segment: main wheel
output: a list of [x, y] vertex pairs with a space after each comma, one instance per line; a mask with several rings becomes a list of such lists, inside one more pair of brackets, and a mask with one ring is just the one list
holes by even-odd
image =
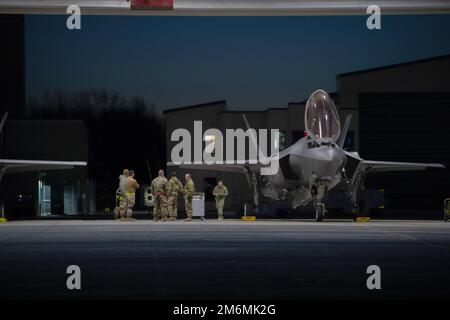
[[324, 212], [323, 206], [319, 206], [321, 205], [317, 206], [316, 211], [316, 222], [321, 222], [323, 219], [323, 210]]
[[355, 221], [356, 223], [358, 216], [359, 218], [359, 206], [355, 205], [352, 209], [353, 221]]

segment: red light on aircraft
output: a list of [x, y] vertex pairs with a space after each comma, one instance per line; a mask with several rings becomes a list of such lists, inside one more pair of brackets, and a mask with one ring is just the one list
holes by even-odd
[[131, 9], [134, 10], [173, 10], [173, 0], [131, 0]]
[[309, 132], [305, 130], [304, 133], [304, 135], [305, 137], [309, 135], [308, 133]]

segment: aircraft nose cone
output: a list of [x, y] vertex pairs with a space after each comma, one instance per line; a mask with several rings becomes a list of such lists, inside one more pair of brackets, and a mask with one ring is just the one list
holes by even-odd
[[312, 149], [314, 156], [313, 172], [320, 176], [332, 176], [336, 175], [339, 168], [345, 155], [345, 154], [342, 150], [326, 146], [321, 147]]
[[336, 154], [332, 148], [327, 148], [322, 152], [323, 156], [323, 160], [326, 161], [333, 161], [333, 160], [336, 156]]
[[342, 151], [335, 148], [329, 147], [321, 147], [319, 148], [320, 150], [318, 160], [333, 162], [342, 158]]

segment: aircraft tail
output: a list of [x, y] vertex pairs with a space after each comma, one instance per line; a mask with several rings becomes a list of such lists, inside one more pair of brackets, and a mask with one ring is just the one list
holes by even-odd
[[351, 115], [347, 115], [345, 123], [340, 135], [339, 139], [337, 143], [339, 147], [340, 148], [342, 149], [344, 145], [345, 141], [348, 131], [352, 115], [350, 114]]

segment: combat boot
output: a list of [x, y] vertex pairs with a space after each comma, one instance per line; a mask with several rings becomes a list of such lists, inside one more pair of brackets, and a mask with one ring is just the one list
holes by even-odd
[[172, 217], [169, 218], [169, 221], [176, 221], [176, 218], [172, 216]]
[[188, 218], [184, 219], [184, 221], [191, 222], [192, 220], [192, 218]]

